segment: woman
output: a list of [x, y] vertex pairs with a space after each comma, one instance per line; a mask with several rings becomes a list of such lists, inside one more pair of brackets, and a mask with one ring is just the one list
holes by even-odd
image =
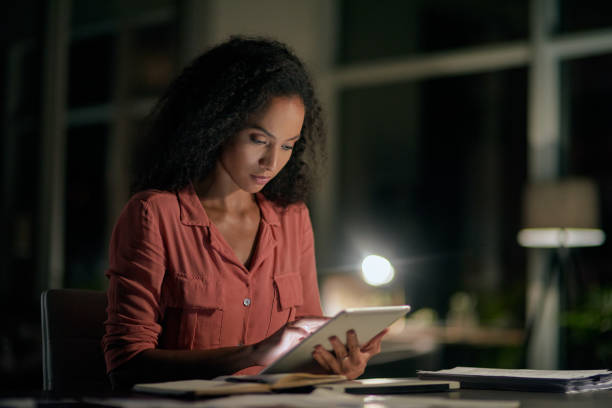
[[[321, 110], [302, 62], [283, 45], [275, 41], [235, 37], [200, 56], [173, 82], [156, 107], [147, 140], [151, 151], [142, 152], [134, 195], [121, 213], [111, 237], [107, 320], [103, 344], [108, 372], [116, 385], [187, 378], [210, 378], [227, 374], [255, 374], [325, 321], [321, 312], [315, 267], [313, 233], [304, 201], [312, 186], [311, 170], [324, 144]], [[383, 332], [361, 348], [353, 331], [348, 333], [345, 346], [339, 338], [332, 338], [333, 353], [318, 346], [313, 351], [314, 371], [341, 373], [352, 379], [362, 374], [368, 359], [379, 351]]]

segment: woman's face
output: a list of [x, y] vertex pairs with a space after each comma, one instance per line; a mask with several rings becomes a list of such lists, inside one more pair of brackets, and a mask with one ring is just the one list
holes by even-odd
[[221, 153], [220, 164], [235, 185], [241, 189], [250, 193], [258, 192], [273, 178], [278, 174], [290, 159], [293, 147], [300, 136], [305, 114], [304, 104], [299, 96], [291, 96], [287, 97], [273, 97], [266, 108], [249, 118], [245, 128], [232, 137]]

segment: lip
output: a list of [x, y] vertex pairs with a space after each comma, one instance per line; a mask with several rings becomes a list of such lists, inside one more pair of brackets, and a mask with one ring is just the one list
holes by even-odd
[[251, 176], [254, 180], [256, 184], [263, 185], [264, 185], [270, 181], [271, 179], [271, 177], [261, 176], [251, 175]]

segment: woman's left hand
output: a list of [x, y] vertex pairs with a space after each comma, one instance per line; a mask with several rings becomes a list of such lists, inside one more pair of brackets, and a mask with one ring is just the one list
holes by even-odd
[[333, 348], [333, 354], [325, 349], [320, 345], [316, 346], [313, 352], [313, 357], [324, 370], [345, 376], [350, 380], [359, 377], [364, 371], [369, 359], [380, 352], [382, 339], [389, 329], [385, 329], [374, 337], [365, 345], [360, 348], [357, 336], [354, 330], [348, 330], [346, 337], [346, 347], [337, 336], [333, 336], [329, 340]]

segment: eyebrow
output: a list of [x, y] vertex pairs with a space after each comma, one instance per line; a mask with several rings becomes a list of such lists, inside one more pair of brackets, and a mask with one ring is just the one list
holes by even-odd
[[[277, 140], [278, 138], [270, 132], [264, 128], [256, 124], [250, 124], [247, 126], [258, 130], [259, 130], [264, 133], [269, 137], [274, 139]], [[291, 141], [299, 139], [301, 135], [297, 135], [291, 138], [287, 139], [287, 141]]]

